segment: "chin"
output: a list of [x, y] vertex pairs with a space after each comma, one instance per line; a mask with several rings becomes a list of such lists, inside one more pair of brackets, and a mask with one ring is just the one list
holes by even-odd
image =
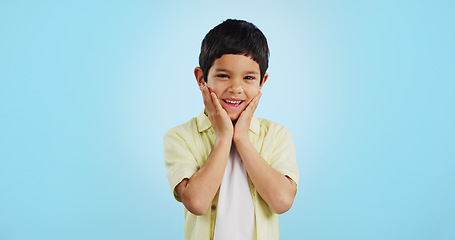
[[229, 116], [231, 120], [231, 121], [236, 122], [238, 119], [240, 115], [241, 114], [230, 114]]

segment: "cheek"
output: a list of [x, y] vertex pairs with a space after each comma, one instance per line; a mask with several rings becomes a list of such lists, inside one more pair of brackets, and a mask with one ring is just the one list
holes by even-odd
[[223, 93], [223, 87], [219, 84], [213, 84], [214, 81], [211, 81], [213, 82], [207, 84], [208, 87], [214, 92], [215, 92], [218, 97]]
[[253, 98], [258, 95], [260, 90], [259, 86], [255, 86], [253, 87], [254, 86], [250, 87], [247, 91], [246, 89], [247, 95], [249, 98]]

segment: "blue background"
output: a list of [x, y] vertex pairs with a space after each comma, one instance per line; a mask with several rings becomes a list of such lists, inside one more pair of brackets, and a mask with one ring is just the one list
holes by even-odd
[[183, 206], [174, 200], [166, 176], [162, 154], [162, 136], [166, 130], [199, 114], [203, 104], [193, 73], [202, 39], [209, 30], [227, 18], [245, 19], [256, 24], [266, 35], [271, 51], [269, 79], [263, 89], [263, 95], [256, 115], [284, 124], [293, 133], [301, 176], [298, 193], [291, 211], [280, 216], [281, 239], [336, 240], [404, 240], [455, 240], [455, 112], [455, 1], [447, 1], [182, 1], [16, 1], [0, 0], [0, 240], [75, 239], [183, 239]]

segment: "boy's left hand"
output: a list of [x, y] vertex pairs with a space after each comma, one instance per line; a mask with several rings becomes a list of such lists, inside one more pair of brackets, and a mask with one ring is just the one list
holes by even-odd
[[240, 115], [235, 125], [234, 130], [234, 134], [233, 138], [234, 142], [235, 142], [239, 140], [249, 140], [249, 131], [251, 120], [256, 109], [258, 105], [262, 92], [259, 91], [258, 95], [252, 99], [248, 105], [243, 111]]

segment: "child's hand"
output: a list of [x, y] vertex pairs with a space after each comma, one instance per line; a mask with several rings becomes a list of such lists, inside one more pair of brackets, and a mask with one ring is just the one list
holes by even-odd
[[253, 114], [257, 107], [261, 96], [262, 92], [259, 91], [258, 95], [252, 99], [248, 105], [245, 109], [240, 115], [235, 125], [234, 133], [234, 137], [233, 138], [234, 142], [244, 140], [248, 140], [249, 142], [249, 129], [251, 121]]
[[207, 113], [209, 119], [216, 133], [217, 137], [225, 137], [231, 139], [233, 138], [233, 134], [234, 130], [232, 122], [226, 111], [222, 107], [218, 100], [216, 94], [210, 90], [207, 86], [203, 85], [201, 88], [203, 96], [204, 103]]

